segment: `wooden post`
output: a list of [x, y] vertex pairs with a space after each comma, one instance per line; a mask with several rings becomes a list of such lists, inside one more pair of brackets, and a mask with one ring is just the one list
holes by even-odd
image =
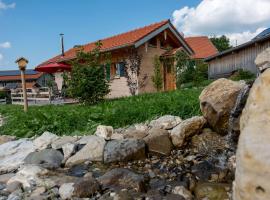
[[25, 74], [25, 70], [21, 70], [21, 74], [22, 86], [23, 92], [24, 106], [24, 111], [27, 112], [28, 110], [28, 105], [27, 94], [26, 89]]

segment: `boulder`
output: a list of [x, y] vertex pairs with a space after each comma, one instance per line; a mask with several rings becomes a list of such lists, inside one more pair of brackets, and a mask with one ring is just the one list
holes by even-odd
[[177, 186], [173, 188], [172, 193], [175, 194], [179, 195], [183, 197], [184, 197], [185, 200], [192, 200], [193, 198], [193, 197], [190, 191], [188, 190], [183, 186]]
[[77, 138], [76, 137], [68, 136], [62, 136], [64, 137], [59, 137], [57, 140], [53, 141], [51, 145], [53, 149], [62, 149], [63, 146], [68, 143], [72, 143], [72, 144], [76, 142], [77, 140]]
[[73, 186], [74, 187], [73, 196], [76, 197], [81, 198], [85, 198], [93, 196], [94, 194], [100, 190], [100, 186], [98, 182], [93, 178], [89, 178], [89, 177], [87, 178], [83, 178], [76, 182], [75, 183]]
[[215, 81], [208, 86], [204, 89], [199, 97], [200, 101], [200, 105], [203, 115], [207, 120], [209, 124], [214, 130], [216, 132], [223, 135], [227, 134], [228, 130], [228, 125], [229, 121], [230, 113], [234, 106], [238, 95], [240, 91], [246, 85], [242, 83], [237, 82], [222, 78]]
[[241, 134], [239, 139], [236, 157], [236, 171], [234, 189], [234, 200], [252, 200], [257, 199], [262, 200], [266, 200], [270, 199], [270, 186], [269, 182], [270, 178], [270, 127], [270, 102], [269, 104], [270, 92], [269, 88], [270, 80], [270, 69], [266, 69], [255, 82], [252, 87], [245, 107], [240, 120], [240, 126]]
[[19, 168], [19, 166], [24, 163], [23, 162], [27, 155], [35, 151], [35, 146], [34, 148], [33, 142], [26, 139], [22, 139], [15, 141], [11, 141], [0, 145], [0, 173], [12, 172], [13, 171]]
[[129, 130], [125, 131], [125, 133], [123, 135], [124, 139], [142, 139], [148, 135], [147, 131], [143, 130], [139, 130], [133, 129], [135, 130]]
[[156, 128], [152, 128], [149, 132], [148, 136], [144, 138], [144, 140], [148, 148], [149, 152], [164, 155], [170, 155], [171, 150], [173, 149], [173, 145], [169, 137], [169, 133], [167, 130]]
[[122, 161], [138, 160], [144, 158], [145, 158], [145, 143], [143, 140], [129, 139], [126, 139], [122, 140], [116, 140], [110, 141], [105, 145], [104, 154], [104, 162], [107, 163]]
[[4, 135], [0, 135], [0, 145], [11, 141], [13, 141], [17, 138], [14, 136]]
[[51, 146], [52, 143], [59, 139], [60, 138], [56, 135], [52, 133], [48, 132], [44, 132], [41, 136], [37, 137], [33, 142], [36, 148], [40, 150], [45, 149]]
[[62, 150], [64, 155], [64, 160], [61, 162], [64, 163], [68, 160], [67, 159], [71, 157], [74, 152], [75, 154], [76, 145], [72, 143], [67, 143], [62, 146]]
[[163, 116], [155, 120], [151, 121], [149, 125], [152, 127], [156, 128], [165, 129], [167, 130], [170, 129], [174, 128], [176, 126], [182, 121], [180, 117], [176, 116], [166, 115], [164, 116]]
[[8, 185], [13, 183], [14, 182], [18, 182], [22, 184], [23, 186], [23, 188], [29, 188], [31, 189], [36, 186], [43, 186], [44, 182], [40, 177], [45, 175], [48, 174], [48, 170], [45, 169], [41, 167], [33, 165], [26, 165], [22, 167], [21, 167], [15, 176], [10, 179], [9, 180], [7, 183]]
[[35, 152], [31, 153], [25, 158], [24, 163], [27, 164], [39, 165], [42, 167], [49, 169], [54, 169], [59, 168], [64, 158], [61, 152], [58, 151], [54, 149], [45, 149], [39, 152]]
[[[230, 195], [230, 185], [226, 184], [214, 183], [209, 183], [205, 182], [207, 183], [198, 183], [195, 189], [195, 193], [196, 199], [200, 199], [215, 200], [229, 200], [230, 198], [229, 193]], [[255, 200], [254, 198], [253, 200]]]
[[214, 132], [210, 129], [204, 128], [201, 134], [193, 136], [191, 141], [191, 145], [194, 152], [198, 152], [203, 155], [210, 156], [210, 155], [214, 156], [226, 149], [227, 145], [226, 138]]
[[259, 54], [258, 55], [255, 60], [255, 63], [257, 67], [258, 67], [260, 71], [264, 71], [266, 69], [270, 67], [270, 48], [268, 48], [266, 49]]
[[73, 194], [74, 190], [74, 183], [65, 183], [61, 185], [59, 189], [59, 193], [61, 198], [65, 200], [68, 199], [72, 199]]
[[86, 161], [102, 161], [103, 159], [103, 155], [104, 147], [106, 143], [104, 139], [105, 138], [103, 138], [96, 136], [89, 136], [88, 139], [88, 143], [79, 151], [74, 155], [67, 160], [66, 165], [67, 166], [71, 166], [76, 165], [82, 163]]
[[103, 138], [106, 140], [110, 140], [113, 133], [113, 127], [111, 126], [107, 126], [99, 125], [96, 130], [95, 135]]
[[174, 146], [179, 148], [183, 146], [185, 143], [186, 139], [195, 135], [196, 134], [200, 133], [202, 129], [206, 123], [206, 119], [204, 117], [200, 116], [197, 116], [183, 121], [171, 131], [171, 136], [172, 142]]
[[102, 176], [98, 178], [98, 180], [102, 186], [103, 189], [107, 188], [116, 189], [123, 189], [121, 188], [130, 189], [134, 189], [138, 191], [143, 192], [146, 190], [146, 180], [144, 176], [139, 174], [137, 174], [128, 169], [120, 168], [116, 168], [106, 173]]

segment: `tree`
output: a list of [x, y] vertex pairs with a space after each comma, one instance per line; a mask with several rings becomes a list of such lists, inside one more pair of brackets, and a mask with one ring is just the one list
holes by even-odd
[[220, 52], [224, 51], [233, 47], [230, 44], [230, 39], [228, 38], [224, 35], [220, 36], [222, 37], [217, 37], [215, 36], [209, 39], [211, 40], [211, 41], [218, 50]]
[[81, 51], [78, 52], [75, 60], [71, 62], [72, 66], [71, 76], [68, 81], [68, 91], [72, 97], [77, 98], [81, 102], [88, 104], [92, 104], [96, 103], [101, 100], [103, 100], [105, 96], [109, 93], [109, 85], [105, 77], [105, 67], [100, 65], [101, 57], [100, 51], [101, 43], [97, 43], [96, 48], [92, 51], [88, 53]]
[[153, 65], [154, 63], [154, 75], [152, 76], [152, 80], [157, 91], [160, 91], [162, 89], [163, 85], [163, 77], [161, 71], [161, 63], [159, 58], [160, 57], [156, 55], [154, 58]]

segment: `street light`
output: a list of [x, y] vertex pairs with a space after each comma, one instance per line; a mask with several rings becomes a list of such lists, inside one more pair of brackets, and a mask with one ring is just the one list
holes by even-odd
[[28, 108], [27, 94], [26, 91], [25, 75], [26, 65], [28, 64], [28, 60], [23, 57], [18, 58], [15, 62], [16, 63], [17, 63], [19, 68], [21, 72], [21, 76], [22, 86], [23, 91], [24, 105], [24, 111], [27, 112]]

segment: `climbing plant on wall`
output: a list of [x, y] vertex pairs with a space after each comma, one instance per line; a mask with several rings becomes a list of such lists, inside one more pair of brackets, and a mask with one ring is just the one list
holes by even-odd
[[125, 65], [126, 73], [128, 85], [130, 92], [132, 95], [136, 95], [139, 86], [139, 82], [138, 78], [140, 73], [141, 57], [136, 50], [133, 50], [127, 59], [126, 58]]

